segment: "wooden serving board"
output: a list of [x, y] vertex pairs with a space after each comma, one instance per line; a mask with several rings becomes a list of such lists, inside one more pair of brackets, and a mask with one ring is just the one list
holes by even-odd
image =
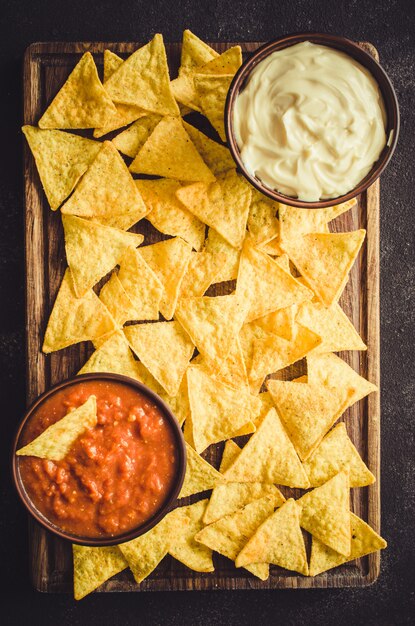
[[[33, 158], [26, 144], [24, 150], [26, 277], [27, 394], [28, 404], [52, 385], [76, 373], [92, 351], [92, 344], [79, 344], [49, 355], [42, 354], [41, 347], [47, 322], [66, 264], [60, 213], [50, 210], [40, 183]], [[376, 553], [313, 578], [304, 577], [273, 566], [269, 579], [263, 583], [242, 569], [235, 569], [232, 562], [215, 554], [215, 573], [199, 574], [188, 569], [170, 557], [166, 557], [153, 574], [140, 585], [135, 583], [129, 570], [123, 572], [100, 587], [99, 591], [188, 590], [353, 587], [365, 586], [377, 579], [380, 567], [380, 554]], [[333, 231], [347, 231], [365, 227], [368, 237], [354, 266], [341, 300], [341, 305], [360, 333], [368, 348], [367, 352], [349, 352], [340, 354], [355, 370], [379, 386], [380, 380], [379, 355], [379, 187], [377, 183], [359, 198], [358, 206], [334, 220]], [[24, 124], [37, 124], [41, 115], [83, 53], [90, 50], [102, 72], [103, 50], [107, 48], [125, 57], [142, 44], [136, 43], [34, 43], [27, 49], [24, 61]], [[351, 407], [343, 416], [352, 440], [377, 480], [373, 486], [351, 490], [352, 510], [370, 524], [376, 531], [380, 532], [380, 484], [379, 480], [380, 456], [380, 395], [375, 393]], [[71, 546], [30, 521], [30, 561], [32, 580], [36, 589], [43, 592], [69, 592], [72, 588]], [[167, 44], [166, 48], [172, 77], [176, 76], [180, 58], [181, 44]], [[165, 238], [144, 219], [135, 229], [145, 235], [145, 244]], [[206, 458], [218, 468], [223, 445], [210, 447]], [[303, 363], [283, 371], [279, 377], [290, 379], [305, 372]], [[225, 282], [210, 291], [209, 295], [229, 293], [231, 286]], [[199, 115], [195, 124], [215, 137], [214, 133]], [[259, 43], [243, 43], [242, 48], [245, 53], [255, 50]], [[234, 44], [210, 44], [220, 53]], [[377, 57], [376, 51], [369, 43], [360, 44]], [[200, 500], [200, 494], [188, 501]]]

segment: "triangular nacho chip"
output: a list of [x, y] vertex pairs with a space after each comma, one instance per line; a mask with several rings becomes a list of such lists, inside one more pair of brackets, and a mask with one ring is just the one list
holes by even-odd
[[125, 60], [110, 50], [105, 48], [104, 53], [104, 58], [103, 71], [104, 83], [109, 80], [109, 79], [122, 64]]
[[220, 271], [222, 262], [225, 260], [225, 255], [215, 255], [205, 251], [192, 254], [187, 270], [182, 282], [180, 294], [179, 298], [198, 297], [202, 297], [212, 283], [216, 283], [216, 277]]
[[284, 254], [284, 252], [281, 247], [280, 245], [280, 241], [279, 237], [276, 237], [269, 241], [269, 242], [258, 244], [258, 247], [271, 256], [280, 256]]
[[116, 273], [113, 273], [110, 278], [100, 291], [99, 297], [108, 309], [117, 325], [123, 326], [126, 321], [139, 319], [134, 305], [120, 281]]
[[290, 438], [300, 458], [304, 462], [316, 448], [324, 436], [341, 415], [347, 406], [350, 398], [347, 388], [338, 393], [334, 393], [322, 385], [288, 381], [268, 380], [267, 387], [273, 399], [279, 415]]
[[324, 305], [329, 306], [339, 298], [348, 278], [349, 273], [363, 243], [366, 231], [362, 229], [356, 231], [343, 233], [314, 233], [306, 235], [293, 241], [283, 241], [282, 246], [309, 286], [315, 293]]
[[209, 168], [215, 176], [222, 174], [231, 169], [235, 169], [235, 163], [228, 148], [212, 140], [199, 130], [190, 124], [183, 122], [184, 127], [196, 148]]
[[196, 181], [211, 182], [216, 179], [202, 159], [184, 128], [180, 118], [170, 116], [164, 118], [159, 122], [137, 154], [130, 167], [131, 172], [142, 174], [151, 174], [186, 181]]
[[179, 115], [178, 107], [171, 91], [169, 73], [162, 34], [156, 34], [150, 42], [133, 53], [107, 81], [105, 87], [110, 97], [117, 103], [138, 106], [148, 111], [164, 115]]
[[106, 581], [114, 576], [126, 568], [128, 564], [117, 546], [112, 546], [94, 547], [75, 545], [72, 546], [73, 552], [74, 590], [74, 598], [78, 601], [93, 591]]
[[119, 545], [119, 548], [127, 562], [137, 583], [141, 583], [157, 566], [167, 554], [171, 535], [169, 520], [169, 514], [148, 532], [128, 542]]
[[42, 350], [46, 353], [58, 350], [82, 341], [94, 340], [116, 329], [116, 325], [108, 310], [91, 289], [83, 297], [77, 298], [74, 288], [71, 272], [67, 268], [60, 287], [50, 316], [45, 334]]
[[101, 144], [86, 138], [57, 130], [43, 130], [26, 124], [22, 129], [34, 157], [43, 188], [52, 209], [56, 210], [74, 188], [78, 181], [93, 161], [101, 148]]
[[[294, 339], [296, 327], [295, 323], [295, 319], [297, 311], [297, 305], [292, 305], [287, 307], [282, 308], [258, 318], [254, 322], [256, 326], [258, 326], [267, 332], [272, 333], [284, 338], [288, 341], [292, 341]], [[302, 325], [307, 327], [307, 323]]]
[[344, 468], [347, 467], [349, 471], [350, 483], [350, 487], [362, 487], [375, 483], [375, 478], [361, 458], [357, 450], [348, 436], [345, 424], [340, 423], [328, 433], [304, 464], [304, 467], [309, 477], [310, 483], [312, 487], [320, 486], [326, 482]]
[[169, 514], [169, 525], [172, 537], [169, 548], [169, 554], [194, 571], [203, 572], [209, 572], [214, 571], [211, 549], [195, 541], [194, 537], [204, 527], [203, 518], [208, 500], [205, 499], [188, 506], [177, 508]]
[[83, 129], [101, 127], [108, 123], [117, 112], [115, 106], [107, 92], [102, 85], [98, 75], [94, 60], [90, 52], [86, 52], [82, 57], [39, 121], [39, 127], [45, 129]]
[[212, 48], [187, 28], [183, 33], [181, 56], [181, 63], [179, 71], [179, 75], [190, 71], [199, 66], [204, 65], [214, 58], [219, 56], [219, 53]]
[[88, 429], [93, 428], [97, 423], [97, 409], [96, 396], [91, 395], [86, 402], [70, 412], [44, 430], [41, 434], [28, 444], [16, 451], [16, 455], [31, 456], [48, 459], [55, 461], [60, 461], [65, 458], [76, 439]]
[[128, 156], [134, 159], [138, 152], [145, 143], [152, 132], [162, 118], [156, 114], [147, 114], [134, 122], [131, 126], [121, 132], [113, 138], [112, 142], [119, 151]]
[[[259, 527], [274, 511], [274, 502], [270, 499], [265, 497], [253, 501], [249, 503], [243, 508], [225, 516], [211, 524], [203, 529], [195, 536], [195, 540], [207, 546], [234, 561], [246, 544], [248, 540], [252, 537]], [[266, 580], [269, 575], [269, 565], [264, 562], [257, 562], [246, 567], [246, 569], [262, 580]]]
[[223, 475], [227, 481], [242, 482], [259, 482], [271, 484], [277, 484], [301, 488], [307, 488], [309, 484], [308, 478], [292, 444], [285, 431], [275, 409], [270, 410], [260, 423], [256, 431], [234, 462]]
[[245, 567], [251, 563], [265, 562], [274, 564], [289, 570], [296, 571], [304, 575], [308, 575], [308, 565], [304, 541], [299, 522], [299, 513], [294, 499], [289, 499], [269, 517], [264, 521], [239, 554], [235, 563], [237, 567]]
[[303, 235], [311, 233], [320, 233], [329, 232], [327, 228], [327, 224], [336, 217], [349, 210], [356, 204], [356, 200], [353, 199], [344, 203], [330, 207], [311, 210], [288, 206], [281, 204], [279, 206], [280, 236], [281, 242], [299, 239]]
[[141, 244], [144, 238], [142, 235], [126, 232], [72, 215], [63, 215], [62, 220], [64, 228], [66, 257], [71, 271], [76, 294], [81, 297], [103, 277], [119, 263], [126, 249], [131, 246], [137, 246]]
[[162, 314], [167, 320], [171, 319], [174, 315], [182, 281], [187, 269], [190, 259], [192, 251], [191, 246], [178, 236], [177, 238], [170, 239], [140, 248], [140, 253], [146, 262], [157, 276], [162, 284], [164, 289], [160, 304], [160, 310]]
[[201, 367], [192, 366], [187, 369], [188, 390], [191, 412], [191, 421], [193, 429], [193, 438], [196, 451], [200, 453], [210, 445], [237, 435], [240, 430], [250, 421], [251, 412], [248, 392], [241, 390], [234, 389], [210, 377]]
[[214, 488], [217, 483], [223, 480], [222, 475], [211, 465], [206, 461], [186, 442], [187, 464], [185, 478], [180, 492], [178, 497], [182, 498]]
[[135, 180], [136, 184], [145, 203], [150, 212], [146, 217], [156, 229], [165, 234], [180, 237], [192, 245], [193, 248], [198, 251], [202, 248], [205, 237], [205, 224], [185, 208], [176, 196], [176, 192], [181, 186], [180, 182], [170, 179], [157, 179], [155, 180]]
[[140, 360], [171, 397], [175, 396], [178, 392], [183, 377], [194, 350], [194, 345], [187, 334], [177, 321], [132, 325], [124, 327], [124, 332], [131, 347]]
[[91, 356], [78, 373], [81, 374], [99, 372], [110, 372], [130, 377], [146, 384], [146, 381], [142, 380], [140, 364], [134, 358], [128, 344], [123, 332], [119, 331], [113, 333]]
[[241, 449], [232, 439], [228, 439], [225, 443], [220, 465], [219, 470], [222, 474], [226, 471], [235, 460], [240, 453]]
[[247, 226], [253, 242], [256, 245], [267, 243], [279, 235], [279, 223], [276, 215], [280, 204], [267, 197], [253, 187], [251, 201], [248, 218]]
[[226, 99], [230, 84], [233, 78], [233, 74], [224, 75], [216, 74], [211, 74], [207, 75], [201, 74], [195, 74], [194, 78], [194, 82], [198, 98], [202, 112], [208, 119], [212, 125], [217, 131], [222, 141], [226, 141], [226, 137], [224, 123], [224, 112]]
[[132, 302], [134, 306], [136, 320], [157, 320], [159, 316], [159, 312], [160, 302], [163, 295], [164, 287], [156, 274], [146, 262], [140, 252], [133, 247], [128, 247], [125, 251], [119, 263], [120, 267], [118, 278], [129, 298]]
[[146, 215], [148, 211], [134, 182], [121, 156], [111, 142], [104, 142], [100, 151], [72, 195], [61, 208], [61, 214], [76, 215], [82, 217], [94, 218], [110, 226], [118, 214], [130, 215], [130, 226]]
[[323, 572], [338, 566], [346, 562], [357, 559], [382, 549], [386, 548], [387, 544], [385, 540], [373, 530], [370, 526], [350, 511], [351, 539], [351, 548], [350, 555], [346, 557], [333, 550], [313, 536], [310, 563], [310, 576], [315, 576]]
[[347, 471], [342, 470], [327, 482], [302, 496], [296, 503], [300, 510], [300, 523], [302, 527], [326, 545], [345, 556], [349, 556], [351, 551], [350, 520], [349, 476]]
[[209, 228], [208, 232], [208, 236], [205, 242], [205, 250], [210, 253], [220, 255], [224, 254], [226, 259], [222, 266], [221, 270], [216, 279], [217, 282], [223, 282], [233, 280], [237, 278], [241, 250], [233, 247], [213, 228]]

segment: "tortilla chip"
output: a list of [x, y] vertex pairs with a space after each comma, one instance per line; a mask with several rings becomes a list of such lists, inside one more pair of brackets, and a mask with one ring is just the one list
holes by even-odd
[[386, 548], [387, 544], [385, 540], [373, 530], [370, 526], [350, 511], [351, 539], [351, 548], [350, 555], [346, 557], [333, 550], [317, 539], [313, 536], [310, 563], [310, 575], [314, 576], [345, 563], [362, 557], [382, 549]]
[[48, 427], [37, 437], [25, 446], [16, 451], [16, 455], [31, 456], [47, 459], [54, 461], [60, 461], [65, 458], [75, 441], [87, 430], [94, 427], [97, 423], [97, 409], [96, 396], [90, 395], [88, 400], [77, 408], [71, 411], [62, 418]]
[[205, 225], [196, 217], [190, 212], [185, 209], [176, 196], [176, 192], [181, 186], [180, 182], [170, 179], [158, 179], [154, 180], [135, 180], [136, 184], [142, 196], [144, 201], [150, 212], [146, 217], [156, 229], [165, 234], [180, 237], [190, 244], [195, 250], [199, 251], [203, 246], [205, 235]]
[[[274, 504], [271, 499], [265, 497], [253, 501], [249, 503], [243, 508], [225, 516], [203, 529], [195, 536], [195, 540], [209, 547], [230, 559], [234, 561], [249, 540], [254, 534], [258, 528], [274, 511]], [[266, 580], [269, 575], [269, 564], [261, 561], [254, 564], [248, 565], [246, 569], [262, 580]]]
[[225, 480], [236, 482], [260, 482], [270, 484], [277, 484], [301, 488], [308, 488], [309, 480], [291, 442], [288, 437], [274, 408], [270, 410], [260, 423], [257, 429], [234, 462], [224, 474]]
[[72, 275], [75, 291], [78, 297], [81, 297], [120, 262], [124, 252], [129, 246], [139, 246], [145, 238], [141, 235], [127, 232], [71, 215], [62, 215], [65, 239], [65, 247], [67, 259]]
[[83, 217], [94, 218], [110, 227], [119, 214], [131, 216], [129, 226], [131, 226], [147, 214], [148, 210], [144, 203], [138, 190], [122, 158], [111, 142], [105, 141], [102, 148], [71, 196], [61, 208], [61, 213], [67, 215], [75, 215]]
[[279, 237], [275, 237], [275, 238], [268, 242], [264, 243], [258, 245], [259, 248], [268, 254], [272, 256], [280, 256], [284, 254], [284, 252], [281, 247], [280, 245], [280, 241]]
[[91, 356], [85, 364], [79, 371], [78, 374], [92, 373], [97, 372], [110, 372], [130, 377], [142, 382], [146, 382], [142, 379], [140, 365], [134, 358], [124, 335], [121, 331], [113, 333]]
[[[297, 305], [291, 305], [277, 310], [259, 318], [255, 319], [254, 324], [267, 332], [275, 334], [289, 341], [293, 341], [295, 334], [295, 321], [297, 310]], [[308, 327], [306, 323], [301, 325]]]
[[327, 482], [302, 496], [296, 503], [300, 511], [300, 525], [323, 543], [344, 556], [349, 556], [351, 551], [350, 518], [349, 478], [348, 471], [342, 470]]
[[276, 408], [271, 395], [267, 390], [263, 392], [258, 394], [256, 397], [259, 403], [258, 410], [254, 413], [253, 420], [256, 426], [259, 424], [271, 408]]
[[71, 272], [67, 268], [58, 292], [46, 329], [42, 351], [46, 353], [58, 350], [82, 341], [94, 340], [116, 329], [116, 325], [108, 310], [91, 289], [81, 298], [76, 297]]
[[138, 152], [130, 167], [130, 171], [140, 174], [151, 174], [186, 181], [196, 181], [211, 182], [216, 179], [202, 159], [184, 128], [181, 119], [170, 116], [162, 118]]
[[187, 462], [186, 473], [182, 488], [178, 497], [181, 498], [187, 497], [207, 490], [213, 489], [218, 482], [223, 481], [222, 475], [211, 465], [207, 462], [187, 443], [186, 444]]
[[179, 71], [179, 75], [192, 70], [196, 67], [207, 63], [214, 58], [219, 56], [219, 53], [212, 48], [188, 29], [183, 32], [181, 55], [181, 63]]
[[248, 300], [250, 304], [247, 321], [251, 321], [264, 316], [273, 311], [297, 304], [313, 297], [313, 293], [296, 280], [291, 274], [283, 269], [280, 264], [271, 259], [268, 255], [254, 246], [252, 241], [248, 237], [244, 242], [240, 259], [237, 283], [237, 292], [241, 298]]
[[323, 384], [335, 393], [341, 389], [346, 387], [353, 391], [352, 395], [350, 396], [348, 406], [350, 406], [372, 392], [377, 391], [377, 387], [358, 374], [344, 361], [334, 354], [329, 353], [320, 355], [311, 355], [307, 356], [308, 379], [314, 384], [318, 383]]
[[89, 547], [72, 544], [73, 554], [74, 586], [74, 598], [78, 601], [93, 591], [106, 581], [126, 568], [128, 564], [117, 546]]
[[237, 435], [240, 430], [250, 421], [251, 409], [249, 403], [249, 395], [246, 391], [232, 388], [211, 377], [201, 367], [190, 366], [187, 371], [187, 378], [189, 398], [191, 411], [191, 421], [193, 429], [193, 438], [196, 451], [200, 453], [210, 445]]
[[237, 279], [241, 250], [233, 247], [213, 228], [209, 228], [208, 232], [208, 236], [205, 242], [205, 250], [213, 254], [224, 254], [226, 258], [223, 264], [220, 272], [216, 277], [216, 282], [223, 282]]
[[192, 254], [187, 270], [182, 282], [179, 298], [198, 297], [202, 297], [212, 283], [216, 282], [216, 278], [221, 268], [221, 264], [225, 259], [225, 255], [215, 255], [205, 251]]
[[204, 527], [203, 518], [208, 500], [206, 499], [191, 505], [177, 508], [169, 514], [169, 523], [172, 540], [169, 547], [169, 554], [194, 571], [203, 572], [209, 572], [214, 571], [211, 549], [195, 541], [194, 537]]
[[170, 239], [140, 248], [140, 253], [146, 262], [157, 276], [164, 287], [164, 291], [160, 303], [160, 310], [163, 316], [169, 321], [174, 315], [182, 281], [187, 269], [190, 259], [192, 251], [191, 246], [179, 237]]
[[362, 460], [357, 450], [348, 436], [345, 424], [341, 422], [329, 432], [321, 442], [317, 448], [304, 464], [304, 467], [309, 477], [311, 486], [316, 487], [320, 486], [326, 482], [344, 468], [349, 468], [350, 487], [361, 487], [373, 484], [376, 479]]
[[195, 74], [194, 79], [194, 83], [201, 109], [203, 114], [207, 117], [209, 121], [218, 133], [222, 141], [226, 141], [226, 137], [224, 123], [224, 112], [226, 99], [230, 84], [233, 78], [233, 74], [222, 75], [218, 74], [211, 74], [207, 75], [201, 74]]
[[221, 362], [216, 364], [216, 370], [214, 370], [214, 363], [205, 362], [208, 368], [213, 373], [214, 377], [234, 388], [249, 388], [249, 382], [239, 337], [237, 335], [226, 358], [226, 359]]
[[79, 179], [89, 167], [101, 148], [101, 144], [86, 138], [57, 130], [42, 130], [36, 127], [25, 125], [22, 129], [34, 157], [41, 182], [45, 193], [52, 210], [56, 210], [75, 187]]
[[251, 192], [250, 188], [243, 178], [232, 169], [226, 173], [219, 176], [217, 182], [209, 185], [202, 183], [196, 183], [182, 187], [176, 191], [176, 195], [183, 205], [203, 222], [213, 228], [233, 246], [240, 248], [244, 239]]
[[194, 350], [194, 345], [186, 333], [178, 322], [162, 322], [147, 324], [130, 325], [124, 328], [125, 335], [132, 349], [154, 377], [162, 386], [170, 396], [175, 396], [178, 392], [184, 374]]
[[356, 231], [343, 233], [314, 233], [306, 235], [293, 241], [284, 241], [281, 245], [301, 274], [323, 304], [329, 306], [338, 300], [347, 281], [349, 273], [363, 243], [366, 231], [361, 229]]
[[299, 305], [296, 317], [296, 321], [308, 328], [317, 334], [322, 338], [322, 343], [314, 350], [319, 353], [351, 350], [366, 350], [367, 348], [360, 336], [347, 316], [343, 311], [337, 302], [328, 307], [317, 301], [306, 301]]
[[125, 60], [110, 50], [105, 48], [104, 52], [103, 75], [104, 79], [104, 83], [109, 80], [109, 79], [122, 64]]
[[264, 244], [279, 236], [279, 223], [276, 215], [279, 207], [279, 203], [271, 200], [253, 187], [251, 201], [247, 223], [248, 230], [251, 236], [254, 245]]
[[129, 566], [137, 583], [141, 583], [157, 566], [168, 553], [169, 542], [171, 541], [171, 533], [169, 521], [169, 514], [148, 532], [128, 542], [121, 544], [118, 546]]
[[176, 317], [188, 333], [199, 351], [208, 361], [222, 361], [227, 358], [244, 319], [246, 312], [246, 306], [233, 294], [231, 295], [214, 297], [197, 297], [180, 299], [176, 312]]
[[136, 320], [157, 320], [159, 317], [159, 309], [162, 296], [164, 291], [164, 287], [156, 274], [146, 262], [140, 252], [133, 247], [128, 247], [125, 251], [120, 261], [120, 267], [118, 278], [134, 307]]
[[311, 233], [323, 233], [328, 232], [327, 224], [336, 217], [349, 210], [356, 204], [356, 200], [353, 199], [344, 203], [330, 207], [311, 210], [288, 206], [280, 204], [279, 209], [280, 232], [281, 242], [299, 239], [302, 236]]
[[157, 392], [168, 405], [179, 423], [180, 427], [187, 420], [190, 414], [190, 407], [188, 395], [187, 380], [186, 376], [184, 376], [178, 392], [175, 397], [169, 396], [163, 392]]
[[115, 106], [107, 92], [102, 85], [98, 75], [94, 60], [90, 52], [86, 52], [82, 57], [39, 121], [39, 127], [45, 129], [83, 129], [101, 127], [108, 123], [117, 112]]
[[300, 459], [304, 462], [318, 446], [324, 436], [345, 410], [348, 405], [350, 394], [348, 388], [340, 388], [336, 394], [327, 389], [324, 385], [273, 380], [267, 380], [267, 387], [273, 399], [279, 415]]
[[131, 320], [138, 319], [135, 307], [125, 290], [116, 273], [113, 273], [108, 281], [102, 288], [99, 295], [100, 300], [104, 303], [113, 317], [116, 324], [122, 327], [126, 321]]
[[241, 450], [237, 443], [230, 439], [225, 442], [225, 444], [222, 456], [219, 470], [223, 475], [225, 472], [235, 460], [239, 454]]
[[251, 563], [264, 562], [275, 564], [286, 569], [296, 571], [304, 575], [308, 575], [308, 565], [304, 541], [299, 522], [299, 513], [295, 501], [290, 498], [285, 503], [263, 522], [239, 554], [235, 562], [237, 567], [246, 566]]
[[169, 73], [162, 34], [156, 34], [150, 42], [133, 53], [106, 82], [105, 88], [114, 102], [124, 104], [137, 106], [148, 111], [162, 115], [179, 115], [179, 110], [170, 87]]
[[183, 125], [190, 138], [206, 164], [215, 176], [222, 174], [231, 169], [235, 169], [235, 163], [228, 148], [212, 140], [198, 129], [190, 124], [183, 122]]
[[133, 124], [113, 138], [112, 142], [117, 149], [124, 154], [134, 159], [139, 151], [162, 118], [159, 114], [147, 114], [139, 118]]

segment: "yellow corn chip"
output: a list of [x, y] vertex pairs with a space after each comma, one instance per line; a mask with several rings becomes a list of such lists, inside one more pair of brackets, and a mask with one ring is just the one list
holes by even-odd
[[190, 366], [187, 371], [187, 378], [189, 398], [191, 411], [191, 421], [193, 429], [193, 438], [196, 451], [200, 453], [210, 445], [237, 435], [242, 428], [250, 421], [251, 409], [249, 403], [249, 396], [247, 391], [234, 389], [209, 376], [201, 367]]
[[137, 106], [148, 111], [162, 115], [179, 115], [179, 109], [171, 91], [169, 73], [162, 34], [156, 34], [154, 38], [146, 45], [135, 51], [110, 77], [105, 86], [110, 97], [117, 103]]
[[60, 461], [65, 457], [76, 440], [81, 435], [88, 429], [93, 428], [97, 423], [97, 412], [96, 397], [91, 395], [85, 403], [70, 412], [62, 418], [47, 428], [36, 438], [24, 447], [17, 450], [16, 455], [32, 456], [49, 459], [55, 461]]
[[225, 444], [220, 464], [219, 471], [223, 474], [234, 461], [240, 453], [241, 449], [232, 439], [229, 439]]
[[248, 230], [255, 245], [264, 244], [279, 236], [279, 223], [276, 215], [279, 207], [279, 203], [273, 201], [254, 188], [252, 190], [252, 196], [247, 223]]
[[[195, 536], [195, 540], [209, 547], [230, 559], [234, 561], [249, 540], [254, 534], [262, 523], [274, 512], [274, 504], [271, 499], [264, 497], [249, 503], [243, 508], [225, 516], [211, 524], [203, 529]], [[269, 567], [268, 563], [262, 562], [256, 562], [255, 564], [247, 565], [246, 569], [262, 580], [266, 580], [269, 575]]]
[[386, 548], [387, 544], [385, 540], [360, 518], [350, 512], [351, 538], [351, 548], [350, 555], [346, 557], [333, 550], [313, 536], [310, 563], [310, 576], [314, 576], [345, 563], [362, 557], [379, 550]]
[[304, 462], [318, 446], [324, 436], [341, 415], [348, 405], [350, 393], [347, 388], [339, 388], [338, 393], [334, 393], [322, 385], [287, 381], [267, 380], [267, 387], [273, 399], [279, 415], [300, 459]]
[[187, 380], [186, 376], [184, 376], [178, 392], [174, 397], [166, 395], [162, 389], [161, 392], [157, 392], [168, 405], [170, 407], [180, 426], [187, 420], [190, 414], [190, 406], [189, 402], [187, 384]]
[[214, 378], [236, 389], [241, 387], [248, 388], [249, 382], [239, 337], [237, 336], [226, 359], [219, 362], [210, 361], [200, 354], [192, 360], [192, 365], [200, 365]]
[[132, 178], [122, 158], [112, 143], [107, 141], [103, 143], [102, 148], [71, 196], [61, 208], [62, 214], [93, 218], [110, 226], [113, 224], [114, 218], [121, 214], [130, 216], [129, 227], [146, 215], [148, 211]]
[[296, 280], [293, 276], [265, 253], [254, 246], [252, 241], [248, 238], [244, 242], [240, 260], [237, 284], [237, 294], [251, 303], [247, 317], [247, 321], [252, 321], [278, 309], [284, 308], [304, 301], [313, 297], [313, 293]]
[[258, 245], [259, 248], [268, 254], [272, 256], [279, 256], [284, 254], [284, 252], [281, 247], [280, 244], [280, 239], [279, 237], [275, 237], [275, 238], [268, 242], [264, 243]]
[[[279, 309], [264, 316], [255, 319], [254, 324], [267, 332], [272, 333], [284, 338], [288, 341], [292, 341], [294, 339], [295, 331], [295, 321], [297, 310], [297, 305], [292, 305], [287, 307]], [[308, 327], [306, 323], [301, 325]]]
[[226, 259], [222, 266], [221, 270], [216, 279], [217, 282], [223, 282], [233, 280], [237, 278], [241, 250], [233, 247], [215, 230], [209, 227], [208, 236], [205, 242], [205, 250], [213, 254], [225, 255]]
[[188, 29], [183, 32], [181, 55], [181, 65], [179, 71], [179, 75], [192, 70], [198, 66], [204, 65], [214, 58], [219, 56], [219, 53], [209, 46]]
[[265, 392], [259, 393], [256, 397], [259, 402], [258, 410], [254, 414], [253, 420], [256, 426], [258, 425], [269, 411], [272, 408], [276, 408], [271, 395], [268, 391], [263, 391]]
[[171, 319], [174, 315], [182, 281], [187, 269], [190, 259], [192, 251], [191, 246], [179, 237], [178, 237], [140, 248], [141, 255], [159, 279], [163, 286], [164, 290], [160, 303], [160, 310], [162, 314], [167, 320]]
[[98, 75], [94, 60], [90, 52], [86, 52], [82, 57], [39, 121], [39, 127], [45, 129], [82, 129], [100, 127], [108, 123], [117, 112], [115, 106], [107, 92], [102, 85]]
[[187, 443], [186, 444], [187, 462], [186, 473], [182, 488], [178, 497], [181, 498], [187, 497], [207, 490], [213, 489], [218, 482], [223, 481], [222, 475], [211, 465], [207, 462]]
[[239, 554], [235, 562], [237, 567], [246, 566], [251, 563], [263, 562], [270, 563], [298, 572], [304, 575], [308, 575], [308, 567], [305, 546], [299, 522], [299, 513], [294, 499], [289, 499], [269, 517], [264, 521]]
[[117, 546], [90, 547], [77, 545], [73, 545], [74, 596], [78, 601], [93, 591], [106, 581], [126, 568], [128, 564]]
[[209, 168], [215, 176], [222, 174], [231, 169], [235, 169], [235, 163], [228, 148], [214, 141], [208, 137], [199, 130], [190, 124], [183, 122], [184, 127], [196, 148]]
[[79, 374], [98, 372], [111, 372], [129, 377], [148, 384], [142, 378], [140, 364], [134, 359], [124, 334], [120, 330], [112, 334], [100, 347], [98, 347], [78, 373]]
[[108, 281], [102, 288], [99, 295], [100, 300], [104, 303], [113, 317], [117, 325], [123, 326], [126, 321], [131, 320], [138, 319], [137, 313], [133, 303], [126, 292], [116, 273], [113, 273]]
[[195, 74], [194, 79], [194, 84], [202, 112], [208, 119], [219, 135], [222, 141], [226, 141], [226, 137], [224, 123], [224, 112], [226, 99], [230, 84], [233, 78], [233, 74], [224, 75], [216, 74], [211, 74], [207, 75], [201, 74]]
[[275, 409], [270, 409], [259, 425], [256, 431], [233, 463], [224, 474], [226, 481], [243, 482], [259, 482], [271, 484], [279, 484], [294, 487], [305, 488], [309, 486], [308, 478], [292, 444], [285, 431]]
[[124, 332], [132, 349], [154, 377], [162, 386], [170, 396], [175, 396], [178, 392], [182, 379], [194, 350], [194, 345], [186, 333], [177, 321], [146, 324], [141, 324], [125, 327]]
[[96, 156], [101, 148], [101, 144], [86, 138], [56, 130], [43, 130], [26, 124], [22, 129], [34, 157], [43, 188], [52, 209], [56, 210], [70, 193]]
[[198, 251], [202, 248], [205, 237], [205, 225], [194, 215], [190, 212], [186, 210], [176, 196], [176, 192], [181, 186], [180, 182], [170, 179], [157, 179], [155, 180], [135, 180], [136, 184], [150, 213], [146, 217], [151, 223], [156, 228], [161, 232], [168, 235], [179, 236], [190, 244]]
[[65, 238], [65, 247], [68, 264], [71, 270], [75, 291], [78, 297], [82, 296], [104, 276], [119, 263], [125, 250], [130, 246], [139, 246], [144, 239], [142, 235], [127, 232], [71, 215], [62, 215]]
[[202, 159], [184, 128], [181, 119], [170, 116], [164, 118], [159, 122], [137, 154], [130, 167], [131, 172], [156, 175], [186, 181], [196, 181], [211, 182], [216, 179]]
[[182, 282], [179, 298], [200, 297], [206, 292], [210, 285], [216, 282], [216, 278], [221, 268], [221, 264], [225, 259], [225, 255], [215, 255], [205, 251], [192, 254], [187, 270]]
[[351, 550], [349, 498], [349, 478], [348, 471], [342, 470], [327, 482], [302, 496], [296, 503], [300, 511], [300, 525], [323, 543], [342, 555], [349, 556]]
[[194, 536], [204, 527], [203, 518], [208, 500], [205, 499], [191, 505], [177, 508], [169, 514], [169, 524], [172, 537], [169, 548], [169, 554], [194, 571], [203, 572], [209, 572], [214, 571], [211, 549], [195, 541]]
[[120, 267], [118, 278], [129, 298], [133, 303], [135, 311], [135, 319], [140, 320], [147, 320], [158, 319], [159, 313], [160, 302], [163, 295], [163, 286], [157, 275], [146, 262], [140, 252], [133, 247], [128, 247], [125, 251], [120, 261]]
[[104, 64], [103, 69], [104, 83], [109, 80], [112, 74], [121, 66], [124, 61], [121, 57], [116, 54], [108, 49], [104, 49]]
[[288, 206], [280, 204], [279, 209], [280, 233], [281, 242], [299, 239], [302, 236], [309, 233], [320, 233], [329, 232], [326, 225], [336, 217], [349, 210], [356, 204], [356, 200], [353, 199], [344, 203], [330, 207], [319, 209], [311, 210]]
[[347, 280], [351, 268], [358, 254], [364, 240], [366, 231], [362, 229], [346, 233], [316, 233], [308, 234], [293, 241], [283, 241], [282, 247], [304, 278], [307, 283], [313, 290], [322, 303], [329, 306], [339, 298]]
[[49, 319], [44, 339], [42, 350], [46, 353], [58, 350], [82, 341], [94, 340], [116, 329], [116, 325], [108, 310], [91, 289], [81, 298], [76, 298], [71, 271], [67, 269], [64, 276]]
[[350, 483], [350, 487], [362, 487], [375, 483], [375, 476], [369, 471], [349, 437], [344, 423], [340, 423], [327, 434], [313, 453], [303, 465], [309, 477], [311, 486], [316, 487], [322, 485], [344, 468], [347, 467], [349, 471]]
[[171, 535], [169, 515], [168, 515], [148, 532], [128, 542], [121, 544], [118, 546], [129, 566], [137, 583], [141, 583], [157, 566], [167, 554]]
[[113, 138], [112, 142], [117, 149], [124, 154], [134, 159], [138, 152], [145, 143], [152, 132], [162, 118], [160, 115], [154, 114], [146, 114], [146, 115], [136, 120], [133, 124]]

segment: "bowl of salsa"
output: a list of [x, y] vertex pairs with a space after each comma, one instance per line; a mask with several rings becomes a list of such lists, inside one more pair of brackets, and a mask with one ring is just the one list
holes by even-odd
[[107, 373], [96, 373], [76, 376], [55, 386], [40, 396], [27, 411], [15, 436], [12, 454], [12, 471], [18, 494], [29, 513], [43, 526], [60, 537], [82, 545], [96, 546], [113, 545], [130, 540], [150, 530], [174, 507], [183, 482], [186, 468], [186, 453], [183, 435], [177, 420], [162, 399], [142, 383], [124, 376]]

